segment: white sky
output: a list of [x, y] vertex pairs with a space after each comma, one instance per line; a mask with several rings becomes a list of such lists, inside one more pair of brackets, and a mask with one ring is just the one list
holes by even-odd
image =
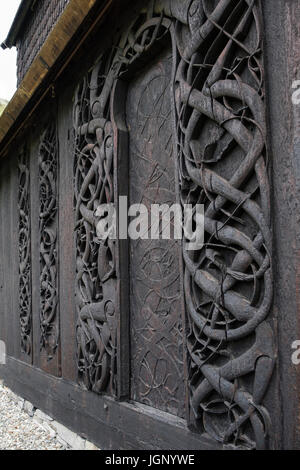
[[[12, 97], [16, 89], [16, 48], [2, 50], [0, 47], [0, 98], [10, 100]], [[13, 21], [21, 0], [0, 0], [0, 45], [5, 40]]]

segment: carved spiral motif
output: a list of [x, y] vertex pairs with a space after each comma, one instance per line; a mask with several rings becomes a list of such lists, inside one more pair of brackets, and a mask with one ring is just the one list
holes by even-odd
[[30, 181], [27, 152], [24, 148], [19, 155], [19, 182], [18, 199], [19, 221], [19, 242], [18, 246], [19, 250], [19, 300], [20, 318], [21, 340], [21, 351], [29, 357], [32, 351], [32, 317], [31, 304], [32, 300], [31, 293], [31, 249], [30, 226]]
[[95, 222], [94, 211], [98, 203], [113, 201], [112, 133], [109, 103], [112, 89], [116, 79], [123, 76], [142, 57], [171, 37], [173, 46], [173, 70], [172, 99], [177, 126], [175, 134], [179, 184], [179, 196], [182, 204], [205, 204], [205, 246], [200, 252], [187, 251], [183, 242], [184, 288], [187, 315], [186, 320], [188, 381], [191, 425], [227, 447], [267, 448], [270, 428], [269, 414], [262, 403], [271, 378], [275, 357], [272, 328], [267, 321], [272, 301], [272, 283], [269, 180], [267, 170], [261, 11], [259, 0], [158, 0], [149, 2], [149, 7], [119, 40], [116, 53], [105, 56], [78, 90], [75, 108], [76, 152], [75, 171], [77, 238], [77, 280], [79, 373], [84, 376], [89, 387], [97, 391], [105, 391], [108, 380], [114, 373], [115, 328], [104, 313], [103, 304], [106, 300], [105, 286], [108, 279], [115, 282], [114, 251], [108, 244], [95, 244]]
[[45, 349], [49, 361], [53, 358], [58, 346], [59, 333], [57, 312], [58, 294], [57, 264], [58, 210], [57, 177], [58, 150], [55, 124], [50, 124], [46, 130], [42, 133], [39, 151], [39, 190], [40, 212], [40, 300], [40, 319], [41, 341], [41, 349]]

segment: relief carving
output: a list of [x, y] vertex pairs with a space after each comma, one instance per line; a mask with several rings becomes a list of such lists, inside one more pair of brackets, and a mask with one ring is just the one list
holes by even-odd
[[183, 281], [186, 310], [186, 335], [189, 405], [189, 422], [192, 428], [229, 448], [267, 448], [271, 427], [269, 413], [263, 405], [264, 397], [269, 386], [276, 356], [272, 327], [268, 319], [272, 302], [273, 283], [271, 261], [272, 245], [266, 129], [262, 31], [262, 18], [259, 0], [185, 0], [158, 0], [149, 2], [149, 7], [120, 39], [110, 55], [105, 55], [78, 89], [75, 105], [76, 152], [75, 159], [76, 242], [77, 252], [78, 369], [87, 386], [95, 391], [105, 391], [115, 378], [116, 328], [114, 314], [108, 315], [104, 308], [108, 302], [114, 312], [116, 274], [113, 242], [98, 243], [95, 237], [95, 209], [99, 203], [113, 202], [113, 136], [110, 112], [111, 93], [116, 80], [124, 77], [133, 65], [139, 66], [140, 59], [158, 51], [169, 37], [172, 42], [172, 74], [170, 97], [175, 124], [173, 134], [176, 163], [178, 167], [178, 196], [182, 204], [205, 204], [205, 246], [200, 252], [188, 252], [183, 241], [182, 255], [184, 263]]
[[[160, 227], [159, 239], [151, 239], [151, 233], [144, 229], [147, 240], [130, 240], [130, 305], [131, 399], [185, 418], [184, 381], [182, 318], [179, 259], [180, 255], [180, 247], [177, 240], [162, 240], [162, 227]], [[129, 204], [144, 204], [150, 214], [152, 204], [165, 205], [170, 208], [176, 201], [175, 163], [174, 154], [170, 81], [172, 74], [172, 52], [169, 47], [151, 62], [134, 80], [130, 82], [126, 107], [127, 125], [130, 129], [129, 142]], [[174, 219], [170, 216], [171, 224]]]
[[57, 244], [58, 232], [58, 194], [57, 189], [58, 167], [58, 145], [55, 125], [51, 123], [42, 134], [39, 149], [39, 192], [40, 212], [39, 216], [40, 224], [39, 228], [40, 242], [40, 319], [41, 349], [46, 351], [48, 361], [54, 358], [58, 346], [59, 336], [58, 299], [58, 256], [57, 252], [58, 248]]
[[30, 358], [32, 351], [32, 303], [31, 280], [31, 251], [30, 222], [30, 180], [28, 154], [24, 147], [19, 156], [18, 171], [19, 184], [18, 195], [19, 227], [19, 241], [18, 245], [19, 257], [19, 306], [21, 337], [21, 351]]
[[115, 312], [116, 284], [115, 261], [115, 244], [111, 240], [99, 241], [96, 235], [96, 226], [99, 219], [95, 216], [95, 212], [100, 204], [114, 203], [113, 176], [113, 143], [112, 126], [108, 118], [105, 114], [106, 102], [102, 108], [100, 102], [94, 103], [97, 91], [103, 84], [100, 77], [105, 73], [101, 68], [102, 62], [93, 72], [81, 85], [77, 92], [74, 113], [74, 125], [76, 134], [75, 143], [74, 181], [75, 187], [75, 215], [76, 227], [75, 231], [76, 251], [76, 302], [78, 318], [77, 333], [77, 349], [79, 381], [88, 389], [97, 393], [108, 391], [113, 395], [116, 391], [116, 335]]

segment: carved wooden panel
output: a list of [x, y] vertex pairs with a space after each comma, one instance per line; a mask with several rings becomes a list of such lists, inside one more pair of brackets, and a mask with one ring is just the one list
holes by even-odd
[[[131, 365], [131, 397], [135, 400], [165, 411], [184, 417], [184, 395], [182, 325], [180, 293], [179, 246], [175, 240], [152, 240], [149, 228], [148, 240], [130, 240], [130, 297]], [[166, 204], [170, 207], [176, 202], [175, 187], [175, 174], [170, 83], [172, 72], [172, 50], [168, 50], [149, 66], [130, 84], [127, 101], [127, 125], [130, 130], [129, 164], [130, 172], [130, 204], [145, 204], [150, 214], [152, 204]]]
[[271, 378], [275, 356], [272, 329], [266, 320], [272, 303], [272, 277], [271, 264], [272, 242], [270, 228], [270, 206], [266, 148], [266, 124], [264, 104], [264, 74], [262, 58], [262, 26], [259, 0], [240, 2], [221, 0], [213, 2], [192, 2], [188, 15], [188, 39], [184, 40], [185, 25], [178, 26], [177, 33], [184, 41], [180, 44], [181, 58], [176, 74], [176, 109], [180, 130], [178, 136], [180, 168], [180, 189], [183, 202], [200, 202], [205, 204], [205, 248], [198, 253], [189, 253], [184, 249], [185, 274], [184, 283], [187, 312], [188, 358], [191, 419], [200, 431], [208, 433], [212, 438], [230, 447], [265, 448], [270, 427], [270, 417], [262, 402]]
[[18, 245], [19, 255], [19, 308], [20, 320], [21, 342], [21, 351], [30, 358], [32, 353], [32, 312], [31, 257], [30, 199], [30, 182], [28, 154], [24, 147], [19, 154], [19, 159], [18, 174], [19, 178], [18, 199], [19, 223], [19, 241]]
[[[144, 67], [172, 38], [172, 76], [170, 82], [170, 101], [174, 122], [173, 143], [178, 174], [177, 194], [183, 204], [205, 204], [205, 246], [200, 252], [188, 252], [184, 240], [182, 254], [184, 261], [184, 295], [186, 310], [186, 357], [188, 373], [186, 380], [189, 398], [189, 424], [196, 431], [229, 448], [266, 448], [272, 428], [269, 413], [263, 405], [265, 394], [269, 387], [276, 355], [271, 324], [268, 319], [272, 302], [273, 285], [271, 263], [272, 244], [270, 214], [269, 180], [267, 168], [262, 22], [259, 0], [160, 0], [145, 2], [148, 6], [96, 66], [79, 87], [75, 102], [75, 128], [76, 132], [75, 179], [76, 223], [78, 332], [78, 369], [87, 386], [97, 392], [105, 390], [116, 379], [115, 368], [116, 328], [115, 315], [115, 283], [119, 276], [115, 270], [114, 243], [96, 243], [94, 210], [100, 202], [113, 202], [113, 154], [120, 150], [114, 147], [111, 107], [114, 85]], [[168, 145], [162, 161], [168, 154]], [[151, 370], [147, 380], [151, 382]]]
[[113, 158], [112, 125], [102, 114], [100, 102], [93, 106], [93, 99], [96, 95], [98, 88], [103, 84], [101, 77], [104, 72], [101, 67], [102, 62], [83, 83], [77, 91], [75, 111], [74, 116], [76, 137], [74, 171], [75, 197], [76, 245], [76, 300], [78, 319], [77, 334], [78, 354], [78, 369], [80, 382], [95, 392], [110, 391], [113, 395], [116, 390], [115, 376], [116, 364], [116, 336], [115, 313], [116, 283], [114, 242], [108, 241], [99, 241], [96, 236], [96, 230], [97, 220], [95, 212], [100, 204], [113, 203], [114, 199], [113, 182]]
[[55, 124], [51, 123], [41, 135], [39, 150], [39, 200], [40, 206], [39, 221], [40, 253], [40, 345], [42, 350], [45, 350], [49, 362], [53, 358], [58, 347], [59, 335], [58, 296], [58, 258], [57, 254], [58, 248], [58, 194], [57, 190], [58, 178], [58, 145]]

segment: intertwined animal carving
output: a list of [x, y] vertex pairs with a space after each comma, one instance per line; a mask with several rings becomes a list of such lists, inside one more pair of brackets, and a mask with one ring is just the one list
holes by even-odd
[[267, 170], [266, 131], [262, 29], [260, 0], [153, 0], [116, 44], [111, 53], [104, 56], [78, 89], [75, 108], [75, 127], [77, 134], [75, 174], [77, 237], [77, 277], [79, 370], [94, 391], [105, 391], [108, 380], [114, 376], [116, 342], [113, 317], [105, 315], [103, 302], [116, 300], [110, 290], [108, 298], [104, 290], [107, 281], [115, 282], [114, 249], [107, 243], [97, 245], [95, 238], [95, 219], [93, 210], [99, 202], [113, 202], [113, 140], [110, 107], [113, 86], [117, 80], [124, 77], [133, 65], [137, 66], [171, 39], [173, 51], [173, 77], [170, 96], [174, 119], [174, 142], [178, 175], [178, 196], [182, 204], [205, 204], [205, 246], [198, 252], [187, 251], [184, 239], [182, 251], [184, 266], [183, 280], [186, 311], [186, 334], [190, 425], [225, 446], [262, 449], [267, 447], [271, 424], [268, 412], [263, 405], [264, 396], [269, 386], [276, 356], [272, 328], [268, 318], [271, 309], [273, 284], [271, 263], [272, 243], [270, 213], [269, 179]]
[[59, 335], [58, 314], [58, 274], [57, 258], [58, 218], [57, 169], [58, 163], [58, 145], [55, 125], [51, 123], [42, 134], [39, 149], [39, 180], [40, 224], [39, 228], [40, 232], [40, 315], [41, 349], [45, 349], [48, 360], [51, 360], [54, 356], [58, 346]]
[[30, 181], [28, 157], [25, 147], [20, 153], [19, 157], [18, 172], [19, 181], [18, 198], [19, 224], [19, 241], [18, 245], [19, 255], [19, 306], [21, 337], [21, 350], [26, 356], [31, 356], [32, 348], [32, 313], [31, 308], [32, 304], [31, 283], [31, 256], [30, 217]]

